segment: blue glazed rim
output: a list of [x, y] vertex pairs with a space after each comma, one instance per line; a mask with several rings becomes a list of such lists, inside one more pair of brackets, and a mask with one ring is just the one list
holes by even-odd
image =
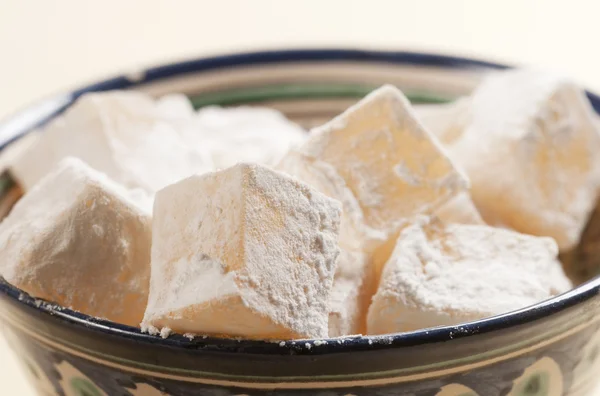
[[[379, 336], [362, 336], [346, 337], [342, 343], [330, 339], [325, 343], [320, 340], [285, 341], [285, 345], [268, 341], [241, 340], [212, 337], [197, 337], [192, 340], [176, 333], [165, 339], [160, 337], [142, 333], [140, 329], [96, 318], [35, 299], [0, 278], [0, 292], [17, 306], [25, 306], [37, 313], [48, 314], [64, 324], [141, 343], [149, 343], [170, 348], [198, 349], [224, 352], [275, 355], [316, 355], [401, 348], [438, 343], [509, 329], [557, 316], [561, 313], [589, 305], [600, 292], [600, 278], [596, 278], [561, 295], [522, 309], [493, 317], [454, 326], [446, 326], [423, 330]], [[206, 71], [244, 66], [294, 62], [342, 62], [387, 63], [395, 65], [429, 66], [453, 69], [504, 69], [510, 66], [478, 60], [435, 54], [400, 51], [382, 51], [347, 49], [294, 49], [241, 53], [202, 58], [150, 68], [141, 72], [137, 79], [123, 75], [89, 85], [66, 94], [50, 98], [50, 110], [47, 105], [43, 111], [36, 111], [35, 105], [25, 109], [0, 124], [0, 133], [9, 126], [17, 131], [0, 148], [50, 119], [65, 109], [84, 93], [117, 89], [127, 89], [167, 78]], [[600, 97], [588, 91], [588, 96], [595, 110], [600, 113]]]

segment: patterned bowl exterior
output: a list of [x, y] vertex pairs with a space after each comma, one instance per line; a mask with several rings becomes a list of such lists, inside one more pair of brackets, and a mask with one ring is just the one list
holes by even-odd
[[[138, 329], [97, 319], [33, 298], [0, 280], [0, 315], [5, 332], [41, 395], [93, 396], [106, 395], [215, 395], [292, 395], [535, 396], [587, 395], [595, 384], [600, 346], [600, 280], [595, 279], [561, 296], [515, 312], [466, 324], [384, 336], [278, 342], [268, 342], [200, 337], [191, 340], [176, 334], [166, 339], [141, 333]], [[416, 103], [438, 103], [469, 93], [485, 72], [505, 67], [485, 62], [419, 53], [320, 49], [261, 52], [207, 58], [155, 68], [127, 76], [122, 76], [40, 102], [0, 124], [0, 141], [6, 143], [40, 125], [65, 108], [84, 92], [114, 89], [135, 89], [158, 95], [179, 91], [188, 94], [196, 106], [254, 104], [267, 105], [281, 110], [290, 118], [307, 127], [321, 123], [338, 113], [374, 87], [386, 83], [396, 84]], [[0, 186], [3, 190], [1, 208], [18, 196], [18, 189], [3, 177]], [[600, 99], [589, 93], [594, 108], [600, 108]]]

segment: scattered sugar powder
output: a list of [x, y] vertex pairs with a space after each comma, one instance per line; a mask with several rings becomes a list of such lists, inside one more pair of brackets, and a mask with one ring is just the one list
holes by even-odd
[[160, 336], [163, 338], [168, 338], [172, 331], [169, 327], [163, 327], [160, 332]]

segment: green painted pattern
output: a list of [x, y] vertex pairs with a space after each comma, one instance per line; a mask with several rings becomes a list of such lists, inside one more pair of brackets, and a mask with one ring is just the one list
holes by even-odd
[[[360, 98], [374, 90], [378, 86], [370, 85], [344, 84], [303, 83], [301, 84], [283, 84], [225, 90], [209, 93], [205, 93], [189, 96], [190, 100], [195, 108], [211, 105], [236, 105], [278, 100], [319, 99]], [[411, 102], [416, 104], [435, 103], [445, 103], [450, 101], [454, 98], [418, 91], [413, 92], [407, 91], [406, 95]]]
[[15, 186], [15, 182], [7, 172], [3, 172], [5, 173], [0, 174], [0, 201], [6, 193], [13, 187]]
[[89, 380], [85, 378], [79, 377], [73, 377], [69, 382], [72, 391], [78, 396], [103, 396], [101, 391]]
[[536, 372], [524, 381], [516, 386], [512, 391], [511, 395], [520, 396], [548, 396], [550, 391], [550, 374], [546, 372]]
[[560, 326], [554, 326], [552, 330], [518, 343], [479, 354], [471, 355], [467, 357], [410, 368], [357, 374], [328, 375], [314, 376], [290, 376], [282, 377], [252, 376], [235, 375], [178, 368], [160, 366], [104, 354], [72, 343], [64, 339], [58, 339], [37, 328], [36, 333], [58, 344], [62, 344], [77, 351], [111, 362], [155, 372], [190, 377], [241, 382], [279, 382], [283, 383], [306, 382], [355, 381], [386, 378], [397, 378], [421, 372], [426, 372], [478, 362], [505, 355], [528, 347], [548, 338], [552, 338], [586, 322], [593, 323], [598, 320], [582, 319], [576, 323], [570, 322], [564, 323]]

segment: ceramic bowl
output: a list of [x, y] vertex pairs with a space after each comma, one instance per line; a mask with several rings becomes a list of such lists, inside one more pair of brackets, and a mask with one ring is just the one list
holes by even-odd
[[[138, 329], [97, 319], [33, 298], [4, 282], [0, 283], [0, 316], [4, 323], [5, 333], [40, 393], [44, 395], [175, 395], [298, 395], [533, 396], [588, 395], [597, 378], [600, 343], [600, 279], [594, 279], [565, 294], [518, 311], [466, 324], [384, 336], [278, 342], [268, 342], [200, 337], [190, 340], [176, 334], [166, 339], [141, 333]], [[382, 83], [397, 84], [414, 103], [443, 102], [468, 93], [485, 73], [504, 66], [469, 59], [418, 53], [319, 49], [247, 53], [201, 59], [154, 68], [105, 81], [37, 103], [0, 124], [0, 139], [5, 143], [22, 135], [57, 114], [85, 92], [115, 89], [135, 89], [159, 95], [177, 91], [188, 94], [196, 106], [258, 104], [278, 108], [294, 120], [307, 127], [324, 122]], [[19, 195], [18, 189], [5, 176], [0, 184], [3, 191], [2, 208], [7, 208]], [[600, 108], [600, 99], [590, 94], [590, 99], [596, 109]]]

